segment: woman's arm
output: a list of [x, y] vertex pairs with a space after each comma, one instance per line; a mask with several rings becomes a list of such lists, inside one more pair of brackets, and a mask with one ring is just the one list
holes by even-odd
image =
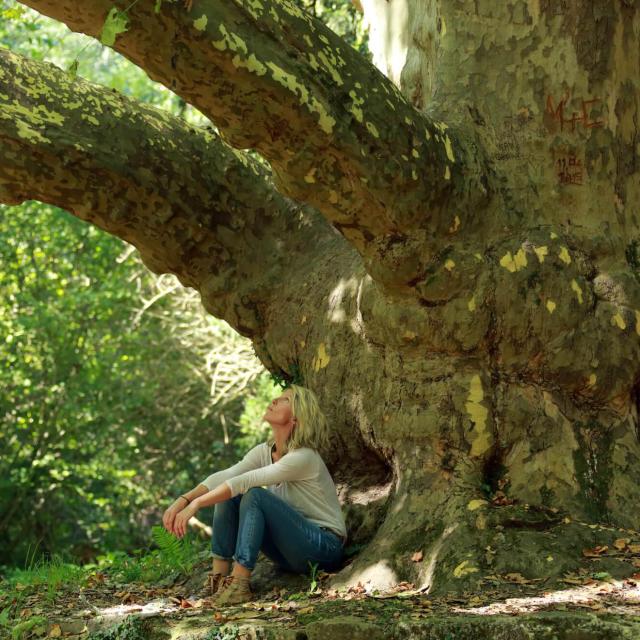
[[[176, 515], [173, 527], [173, 533], [179, 538], [183, 537], [186, 533], [188, 521], [194, 516], [200, 508], [213, 505], [227, 500], [231, 498], [231, 491], [226, 483], [223, 483], [211, 491], [202, 494], [196, 498], [192, 502]], [[199, 485], [196, 489], [200, 489], [203, 485]]]
[[195, 501], [199, 497], [207, 493], [208, 491], [207, 487], [201, 484], [188, 492], [183, 494], [174, 500], [174, 501], [165, 511], [163, 515], [163, 524], [166, 530], [174, 534], [175, 519], [180, 512]]
[[266, 486], [287, 481], [304, 481], [315, 477], [318, 472], [318, 458], [313, 450], [306, 448], [291, 450], [275, 463], [271, 465], [258, 468], [230, 478], [226, 479], [226, 483], [231, 491], [231, 497], [247, 492], [251, 487]]
[[[197, 513], [198, 509], [227, 500], [231, 497], [230, 493], [226, 498], [222, 498], [216, 491], [226, 480], [260, 467], [261, 461], [261, 449], [265, 446], [260, 444], [248, 452], [241, 461], [226, 469], [213, 473], [202, 481], [197, 487], [177, 498], [174, 502], [163, 514], [162, 523], [167, 531], [181, 538], [186, 532], [187, 522]], [[206, 495], [208, 500], [204, 503], [197, 501]], [[180, 527], [176, 526], [180, 515]]]
[[[210, 491], [216, 488], [228, 479], [258, 468], [261, 466], [261, 451], [264, 445], [260, 444], [252, 449], [237, 463], [233, 466], [210, 475], [197, 486], [198, 490], [201, 485], [205, 487], [206, 491]], [[202, 493], [197, 496], [198, 498]]]
[[221, 484], [216, 488], [197, 498], [194, 502], [197, 506], [198, 509], [216, 504], [227, 500], [232, 497], [230, 489], [226, 482]]

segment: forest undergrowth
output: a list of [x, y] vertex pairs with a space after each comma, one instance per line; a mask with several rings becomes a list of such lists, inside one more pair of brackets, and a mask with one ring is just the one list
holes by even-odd
[[[258, 567], [254, 601], [241, 606], [217, 608], [206, 597], [204, 586], [210, 565], [209, 543], [191, 533], [180, 541], [158, 526], [152, 529], [149, 546], [132, 554], [117, 552], [100, 555], [95, 562], [79, 566], [56, 556], [36, 559], [35, 551], [24, 568], [6, 569], [0, 580], [0, 637], [15, 640], [62, 637], [95, 640], [138, 640], [155, 637], [159, 628], [175, 629], [179, 624], [199, 625], [200, 635], [188, 636], [216, 640], [237, 640], [247, 636], [247, 624], [271, 630], [265, 637], [288, 637], [280, 634], [316, 624], [336, 625], [336, 621], [347, 620], [350, 625], [364, 625], [392, 635], [403, 625], [435, 624], [458, 619], [462, 627], [471, 620], [531, 619], [532, 614], [587, 614], [605, 622], [612, 617], [636, 622], [640, 621], [640, 575], [620, 581], [598, 568], [600, 561], [606, 560], [608, 549], [584, 555], [584, 568], [554, 585], [515, 574], [488, 576], [478, 592], [433, 597], [417, 590], [412, 583], [401, 582], [388, 592], [371, 591], [364, 584], [343, 588], [334, 587], [335, 576], [311, 566], [307, 576], [258, 571], [269, 562], [262, 557]], [[346, 564], [359, 551], [348, 548]], [[611, 548], [613, 555], [626, 550]]]

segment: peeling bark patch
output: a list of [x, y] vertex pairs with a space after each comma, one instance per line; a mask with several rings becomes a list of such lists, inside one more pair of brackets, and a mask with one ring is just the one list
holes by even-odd
[[617, 326], [620, 330], [625, 330], [627, 325], [623, 317], [619, 311], [618, 313], [617, 313], [613, 316], [611, 321], [613, 326]]
[[446, 155], [450, 162], [455, 162], [451, 141], [448, 135], [445, 135], [445, 142], [444, 140]]
[[478, 499], [474, 499], [476, 500], [471, 500], [467, 505], [467, 509], [471, 511], [474, 511], [478, 509], [487, 505], [488, 504], [486, 500]]
[[312, 364], [313, 367], [316, 372], [328, 365], [330, 361], [330, 357], [326, 351], [326, 347], [324, 343], [320, 343], [317, 350], [317, 354], [314, 358]]
[[51, 142], [50, 139], [45, 137], [38, 131], [29, 126], [28, 124], [22, 121], [17, 121], [17, 132], [18, 136], [22, 138], [34, 142], [42, 142], [47, 143]]
[[193, 25], [196, 30], [200, 31], [204, 31], [206, 28], [208, 21], [207, 15], [203, 14], [200, 18], [194, 20]]
[[336, 122], [334, 118], [330, 116], [324, 106], [318, 100], [315, 96], [311, 95], [308, 89], [303, 85], [299, 83], [295, 76], [294, 76], [272, 62], [267, 62], [266, 66], [272, 70], [272, 75], [273, 79], [299, 98], [299, 102], [307, 107], [310, 111], [319, 114], [319, 119], [318, 124], [325, 133], [330, 134]]
[[544, 261], [545, 256], [548, 255], [548, 247], [546, 246], [541, 246], [539, 247], [535, 247], [534, 250], [537, 256], [540, 263], [543, 263]]
[[260, 18], [263, 12], [264, 8], [262, 4], [259, 0], [245, 0], [242, 4], [247, 10], [254, 19], [257, 20]]
[[582, 289], [579, 285], [575, 279], [573, 279], [571, 283], [571, 287], [574, 292], [575, 290], [578, 300], [579, 304], [583, 304], [583, 294]]
[[456, 566], [453, 572], [454, 577], [461, 578], [468, 574], [478, 572], [479, 570], [477, 567], [473, 566], [469, 560], [465, 560]]
[[364, 102], [364, 98], [359, 98], [354, 90], [352, 90], [348, 93], [352, 100], [352, 103], [349, 109], [359, 123], [363, 123], [364, 116], [362, 108], [361, 108]]
[[500, 259], [500, 265], [512, 273], [514, 273], [527, 266], [527, 259], [524, 251], [521, 247], [514, 257], [509, 251]]
[[474, 426], [471, 436], [472, 443], [470, 455], [475, 457], [481, 455], [489, 449], [492, 440], [491, 435], [487, 430], [486, 426], [488, 410], [482, 403], [484, 397], [484, 393], [480, 376], [477, 374], [471, 378], [468, 398], [465, 406], [467, 411]]
[[213, 47], [220, 51], [224, 51], [228, 48], [232, 51], [236, 52], [239, 51], [248, 56], [248, 50], [245, 42], [237, 35], [232, 32], [229, 32], [224, 24], [220, 24], [219, 30], [222, 35], [222, 39], [217, 41], [212, 41]]
[[571, 257], [567, 248], [567, 247], [562, 246], [558, 255], [561, 260], [567, 264], [571, 264]]

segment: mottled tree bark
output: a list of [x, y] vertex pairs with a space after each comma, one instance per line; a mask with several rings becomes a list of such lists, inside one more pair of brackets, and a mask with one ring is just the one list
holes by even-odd
[[38, 63], [0, 49], [0, 189], [2, 202], [16, 204], [30, 198], [57, 205], [136, 246], [147, 266], [155, 272], [174, 272], [184, 285], [201, 291], [204, 306], [248, 338], [259, 338], [265, 330], [265, 312], [276, 296], [278, 286], [292, 268], [304, 268], [305, 254], [327, 246], [346, 245], [319, 213], [286, 199], [274, 189], [265, 167], [228, 147], [212, 131], [198, 129], [162, 111], [71, 76], [51, 64]]
[[[583, 549], [639, 529], [640, 457], [637, 410], [640, 344], [640, 263], [637, 209], [640, 193], [639, 134], [640, 7], [630, 1], [544, 0], [362, 0], [374, 28], [375, 63], [399, 85], [400, 92], [328, 32], [286, 0], [201, 1], [188, 16], [175, 4], [163, 3], [160, 15], [140, 1], [132, 15], [131, 30], [117, 39], [115, 47], [208, 114], [231, 144], [256, 147], [271, 163], [280, 191], [314, 205], [360, 253], [336, 242], [329, 250], [308, 253], [305, 273], [289, 272], [287, 287], [266, 305], [261, 354], [268, 367], [286, 372], [299, 365], [307, 384], [319, 393], [338, 434], [364, 443], [392, 467], [395, 483], [385, 519], [372, 543], [341, 578], [381, 585], [407, 578], [433, 591], [477, 588], [486, 573], [522, 573], [525, 577], [557, 576], [576, 567]], [[111, 3], [89, 0], [78, 10], [74, 3], [31, 0], [27, 3], [87, 33], [97, 33]], [[499, 507], [487, 494], [505, 491]], [[422, 561], [409, 561], [416, 550], [423, 550]]]
[[[154, 3], [140, 2], [130, 9], [130, 30], [118, 37], [113, 47], [213, 120], [226, 141], [237, 148], [256, 148], [271, 164], [277, 188], [284, 194], [314, 206], [325, 215], [362, 255], [373, 278], [395, 290], [412, 291], [411, 281], [421, 277], [427, 261], [440, 250], [442, 235], [448, 233], [439, 213], [445, 211], [451, 201], [475, 203], [486, 199], [489, 179], [471, 131], [464, 138], [453, 127], [420, 114], [403, 99], [396, 87], [318, 20], [312, 18], [291, 1], [228, 2], [198, 2], [189, 15], [176, 3], [164, 2], [161, 13], [154, 12]], [[112, 5], [124, 8], [129, 4], [107, 0], [89, 0], [80, 4], [67, 0], [29, 0], [24, 3], [67, 24], [72, 29], [97, 36]]]

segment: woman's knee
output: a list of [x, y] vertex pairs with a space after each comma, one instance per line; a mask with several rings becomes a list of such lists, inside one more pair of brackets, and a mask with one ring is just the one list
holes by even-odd
[[219, 518], [223, 518], [234, 513], [237, 513], [239, 501], [232, 499], [219, 503], [214, 506], [214, 519]]
[[240, 507], [245, 508], [250, 505], [260, 502], [267, 493], [267, 490], [261, 487], [253, 487], [248, 490], [242, 497], [240, 503]]

